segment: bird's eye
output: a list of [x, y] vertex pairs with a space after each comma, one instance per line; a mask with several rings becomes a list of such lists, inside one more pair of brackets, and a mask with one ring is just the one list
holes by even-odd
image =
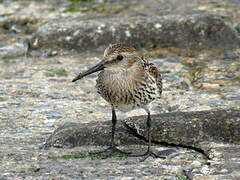
[[123, 59], [123, 56], [122, 55], [118, 55], [116, 59], [119, 60], [119, 61]]

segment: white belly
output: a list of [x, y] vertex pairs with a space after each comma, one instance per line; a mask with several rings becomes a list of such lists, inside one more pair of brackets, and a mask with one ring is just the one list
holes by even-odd
[[128, 105], [122, 104], [120, 105], [115, 105], [115, 107], [119, 110], [123, 112], [127, 112], [137, 108], [140, 108], [134, 105], [129, 105], [131, 104]]

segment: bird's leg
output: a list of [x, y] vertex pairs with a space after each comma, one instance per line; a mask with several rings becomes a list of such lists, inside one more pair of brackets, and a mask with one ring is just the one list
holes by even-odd
[[112, 149], [114, 147], [116, 147], [116, 145], [114, 141], [115, 132], [117, 120], [116, 113], [114, 108], [112, 105], [112, 124], [111, 139], [111, 145]]
[[151, 133], [151, 117], [150, 112], [148, 112], [147, 121], [147, 125], [148, 141], [148, 149], [144, 156], [146, 156], [140, 161], [143, 161], [147, 159], [147, 158], [151, 156], [155, 158], [161, 158], [160, 156], [154, 153], [151, 149], [151, 136], [152, 138]]
[[156, 154], [153, 151], [152, 153], [151, 146], [151, 116], [149, 111], [146, 112], [148, 113], [147, 120], [147, 132], [148, 136], [147, 134], [148, 138], [148, 149], [146, 153], [142, 154], [134, 154], [129, 156], [136, 157], [145, 157], [140, 161], [145, 161], [147, 158], [151, 156], [155, 158], [166, 158], [161, 156], [160, 156]]
[[150, 152], [151, 150], [151, 116], [149, 111], [148, 113], [147, 122], [147, 126], [148, 140], [148, 151], [146, 152]]
[[131, 154], [127, 152], [124, 152], [118, 149], [116, 146], [114, 139], [116, 126], [117, 120], [116, 111], [115, 113], [115, 109], [112, 105], [112, 124], [111, 139], [111, 143], [110, 147], [109, 147], [106, 149], [102, 151], [90, 153], [91, 154], [106, 153], [110, 155], [114, 153]]

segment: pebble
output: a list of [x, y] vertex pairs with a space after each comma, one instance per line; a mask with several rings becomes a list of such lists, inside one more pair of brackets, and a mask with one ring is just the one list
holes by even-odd
[[127, 161], [123, 164], [126, 165], [133, 165], [137, 163], [133, 161], [132, 161]]
[[178, 152], [174, 149], [168, 149], [166, 150], [158, 151], [157, 154], [158, 155], [162, 157], [166, 157], [172, 154]]
[[27, 44], [23, 43], [16, 43], [11, 45], [0, 47], [0, 57], [5, 58], [12, 58], [20, 56], [22, 56], [26, 55], [28, 48]]
[[183, 171], [183, 175], [187, 177], [188, 179], [189, 180], [193, 180], [193, 173], [192, 175], [193, 168], [191, 167], [187, 167], [189, 168], [184, 168]]
[[56, 120], [57, 119], [46, 119], [45, 121], [44, 119], [44, 124], [42, 125], [49, 127], [53, 126]]
[[53, 99], [57, 99], [61, 98], [61, 93], [57, 92], [53, 92], [53, 93], [48, 95], [48, 97], [52, 98]]
[[201, 171], [201, 173], [205, 174], [209, 174], [210, 170], [208, 165], [203, 165], [200, 171]]
[[179, 180], [179, 178], [173, 177], [164, 179], [165, 180]]
[[202, 166], [202, 163], [200, 162], [201, 161], [195, 160], [191, 163], [191, 167], [196, 168], [198, 168]]
[[113, 178], [117, 180], [119, 179], [120, 180], [133, 180], [135, 178], [133, 177], [122, 177], [120, 178]]

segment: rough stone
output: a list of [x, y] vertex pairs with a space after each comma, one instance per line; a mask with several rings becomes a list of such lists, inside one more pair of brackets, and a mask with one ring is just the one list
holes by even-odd
[[[209, 143], [209, 142], [226, 143], [240, 144], [240, 111], [236, 109], [230, 109], [228, 110], [221, 110], [193, 112], [183, 112], [165, 113], [152, 116], [153, 127], [152, 130], [152, 141], [158, 143], [164, 143], [189, 147], [199, 148], [204, 150], [207, 153], [209, 149], [205, 149]], [[64, 125], [55, 130], [46, 142], [45, 146], [64, 147], [72, 147], [84, 145], [93, 145], [110, 144], [110, 131], [111, 121], [105, 121], [103, 122], [97, 122], [82, 124], [70, 124]], [[135, 136], [145, 141], [147, 136], [146, 120], [146, 116], [139, 116], [130, 118], [124, 121], [119, 121], [117, 129], [117, 141], [125, 145], [136, 144], [136, 140]]]
[[26, 42], [18, 42], [20, 43], [16, 43], [11, 45], [0, 47], [0, 57], [3, 58], [7, 59], [8, 58], [12, 58], [20, 56], [26, 55], [27, 51], [28, 51], [28, 47]]
[[48, 52], [66, 50], [71, 50], [84, 51], [87, 49], [97, 48], [112, 43], [120, 42], [129, 43], [138, 47], [153, 47], [157, 46], [164, 47], [173, 47], [191, 50], [222, 49], [233, 49], [239, 47], [240, 43], [240, 39], [236, 30], [227, 25], [221, 17], [212, 14], [204, 15], [195, 14], [183, 16], [178, 15], [156, 16], [121, 18], [94, 19], [81, 21], [74, 19], [57, 22], [50, 22], [40, 26], [31, 41], [31, 50], [43, 50]]
[[[197, 160], [191, 164], [192, 168], [198, 168], [201, 174], [209, 174], [215, 177], [217, 171], [226, 179], [229, 179], [229, 173], [236, 178], [240, 177], [237, 173], [240, 169], [239, 165], [240, 147], [239, 137], [240, 119], [240, 111], [237, 109], [230, 109], [226, 110], [205, 111], [195, 112], [187, 112], [167, 113], [159, 115], [154, 115], [152, 120], [154, 124], [153, 129], [153, 141], [158, 144], [173, 145], [193, 149], [204, 154], [210, 160], [204, 165]], [[72, 147], [86, 145], [106, 145], [110, 143], [109, 139], [110, 132], [106, 129], [111, 129], [106, 127], [111, 125], [111, 121], [107, 121], [99, 123], [75, 124], [69, 124], [62, 126], [55, 130], [53, 134], [48, 138], [44, 146], [45, 148], [50, 146], [57, 147]], [[136, 136], [142, 140], [146, 140], [146, 135], [145, 116], [137, 116], [118, 123], [116, 141], [122, 145], [133, 145], [140, 144], [143, 142], [133, 138]], [[194, 172], [197, 178], [198, 172]], [[189, 176], [193, 177], [192, 172]], [[208, 176], [209, 179], [212, 176]]]

